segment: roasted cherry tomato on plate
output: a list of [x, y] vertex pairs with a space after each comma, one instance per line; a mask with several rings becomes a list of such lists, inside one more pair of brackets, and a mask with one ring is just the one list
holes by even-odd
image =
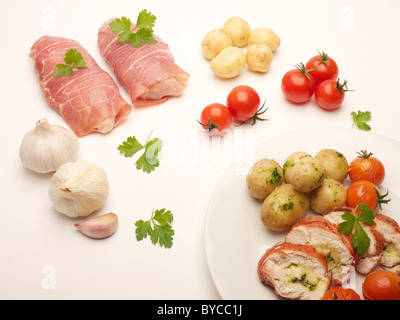
[[330, 57], [329, 57], [327, 53], [318, 51], [319, 55], [314, 56], [307, 62], [306, 67], [307, 70], [311, 70], [309, 72], [314, 78], [317, 84], [325, 80], [330, 79], [334, 80], [338, 77], [339, 71], [337, 63]]
[[358, 152], [359, 156], [350, 163], [349, 168], [349, 176], [352, 181], [365, 180], [369, 181], [373, 183], [378, 186], [382, 185], [385, 175], [385, 168], [382, 162], [378, 159], [372, 156], [373, 154], [363, 150], [364, 151]]
[[258, 120], [267, 120], [259, 117], [259, 116], [267, 110], [262, 111], [263, 105], [260, 109], [260, 99], [259, 95], [255, 89], [249, 86], [243, 85], [239, 85], [231, 90], [227, 97], [227, 101], [226, 104], [232, 115], [234, 122], [242, 124], [251, 121], [253, 125]]
[[311, 98], [314, 93], [316, 89], [316, 83], [314, 77], [310, 74], [310, 70], [306, 70], [306, 68], [303, 63], [298, 64], [295, 69], [289, 70], [283, 77], [281, 83], [281, 89], [286, 99], [291, 102], [298, 103], [302, 103], [307, 102]]
[[347, 82], [345, 79], [341, 85], [338, 78], [338, 81], [329, 79], [330, 80], [325, 80], [318, 84], [315, 93], [315, 99], [319, 107], [325, 110], [334, 110], [338, 109], [341, 105], [345, 97], [345, 92], [349, 91], [347, 87]]
[[390, 199], [385, 199], [388, 194], [388, 192], [382, 196], [380, 189], [376, 185], [369, 181], [364, 180], [360, 180], [354, 182], [350, 184], [346, 191], [346, 205], [354, 208], [361, 203], [365, 204], [370, 208], [377, 210], [382, 208], [381, 205], [390, 201]]
[[350, 288], [345, 288], [338, 286], [340, 287], [335, 287], [328, 290], [325, 293], [321, 300], [361, 300], [361, 298], [357, 292]]
[[365, 300], [400, 300], [400, 277], [393, 272], [384, 270], [378, 270], [368, 274], [363, 283], [362, 288], [363, 295]]
[[225, 105], [218, 103], [213, 103], [206, 106], [203, 110], [201, 114], [199, 123], [201, 124], [203, 128], [207, 130], [211, 133], [216, 134], [223, 133], [224, 130], [229, 128], [232, 122], [232, 116], [229, 110]]

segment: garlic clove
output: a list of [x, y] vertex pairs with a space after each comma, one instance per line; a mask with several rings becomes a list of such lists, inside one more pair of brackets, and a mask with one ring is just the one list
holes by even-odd
[[87, 236], [91, 238], [98, 239], [103, 239], [113, 235], [116, 231], [118, 224], [118, 218], [116, 214], [111, 212], [107, 214], [92, 218], [90, 218], [82, 222], [73, 225], [82, 233]]
[[50, 180], [49, 193], [50, 199], [55, 210], [66, 215], [71, 217], [86, 216], [102, 207], [108, 197], [109, 191], [109, 183], [106, 175], [103, 169], [97, 165], [82, 161], [64, 163], [55, 173]]
[[61, 165], [67, 162], [75, 161], [80, 147], [78, 139], [73, 132], [64, 127], [50, 124], [46, 119], [42, 119], [38, 121], [37, 120], [35, 128], [27, 132], [22, 139], [19, 151], [20, 160], [26, 168], [41, 173], [47, 173], [56, 171]]

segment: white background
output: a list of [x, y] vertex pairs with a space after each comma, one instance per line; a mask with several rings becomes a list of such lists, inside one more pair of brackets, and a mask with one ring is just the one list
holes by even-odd
[[[241, 1], [227, 0], [177, 1], [55, 1], [1, 0], [1, 29], [0, 138], [2, 157], [0, 193], [2, 208], [0, 215], [0, 299], [220, 299], [208, 269], [204, 245], [204, 223], [208, 202], [219, 179], [232, 162], [244, 160], [236, 155], [269, 138], [294, 130], [316, 127], [351, 128], [350, 111], [372, 111], [371, 131], [400, 141], [398, 97], [400, 64], [396, 61], [400, 47], [398, 39], [400, 3], [395, 0], [369, 1], [288, 1]], [[84, 219], [72, 219], [54, 211], [47, 194], [51, 174], [39, 175], [24, 168], [19, 159], [18, 150], [23, 136], [40, 118], [47, 118], [50, 123], [65, 125], [64, 120], [49, 107], [42, 94], [29, 52], [31, 44], [44, 34], [73, 38], [82, 44], [104, 69], [112, 72], [97, 49], [97, 31], [103, 22], [112, 17], [128, 16], [134, 22], [141, 9], [149, 9], [157, 18], [154, 32], [168, 43], [178, 65], [192, 75], [183, 96], [153, 107], [134, 109], [124, 123], [105, 136], [96, 134], [80, 139], [81, 148], [79, 158], [99, 165], [105, 170], [110, 182], [110, 193], [105, 206], [90, 216], [114, 212], [120, 217], [117, 233], [110, 238], [98, 241], [84, 237], [72, 225]], [[270, 71], [266, 74], [256, 74], [246, 69], [240, 76], [230, 80], [222, 80], [213, 75], [201, 53], [200, 42], [210, 29], [221, 28], [225, 20], [232, 16], [239, 16], [248, 21], [251, 27], [270, 27], [281, 37], [281, 46], [275, 53]], [[313, 100], [299, 107], [285, 101], [280, 90], [280, 80], [292, 63], [305, 62], [317, 53], [316, 48], [329, 54], [340, 65], [339, 78], [348, 80], [349, 91], [341, 108], [329, 113], [318, 108]], [[204, 106], [213, 102], [224, 103], [228, 92], [238, 84], [246, 84], [255, 88], [269, 107], [266, 116], [271, 120], [238, 129], [249, 141], [233, 140], [233, 153], [223, 154], [224, 141], [204, 139], [197, 121]], [[117, 146], [132, 134], [144, 142], [151, 130], [165, 141], [160, 167], [150, 174], [137, 171], [134, 165], [135, 159], [128, 159], [119, 154]], [[174, 215], [175, 243], [170, 250], [151, 244], [150, 240], [136, 241], [134, 222], [139, 219], [148, 220], [153, 209], [168, 208]], [[51, 273], [54, 287], [46, 287], [46, 280]], [[281, 146], [295, 152], [296, 140], [292, 146]], [[126, 92], [121, 86], [121, 94], [130, 103]], [[355, 150], [363, 149], [361, 140]]]

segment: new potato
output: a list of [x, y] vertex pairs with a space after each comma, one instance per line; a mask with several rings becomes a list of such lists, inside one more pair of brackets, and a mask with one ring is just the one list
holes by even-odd
[[346, 190], [344, 186], [338, 181], [328, 176], [324, 180], [321, 186], [312, 192], [310, 196], [310, 203], [311, 207], [316, 213], [323, 214], [327, 212], [331, 212], [334, 208], [346, 205]]
[[261, 27], [262, 28], [257, 28], [252, 30], [249, 37], [248, 42], [250, 46], [254, 44], [259, 44], [263, 43], [270, 47], [273, 51], [277, 49], [280, 45], [281, 42], [279, 37], [277, 35], [273, 30], [269, 28]]
[[283, 180], [283, 170], [281, 166], [274, 160], [270, 159], [262, 159], [255, 163], [250, 169], [246, 177], [246, 183], [251, 195], [255, 198], [259, 200], [263, 200], [278, 186], [282, 184]]
[[217, 56], [219, 52], [220, 52], [225, 48], [232, 46], [232, 41], [228, 33], [221, 29], [215, 29], [208, 32], [203, 39], [201, 46], [203, 55], [206, 59], [211, 60]]
[[239, 47], [243, 47], [247, 45], [249, 36], [250, 36], [251, 29], [248, 23], [243, 19], [239, 17], [231, 17], [225, 21], [223, 28], [229, 35], [232, 41], [232, 45], [235, 46]]
[[291, 184], [282, 184], [274, 189], [268, 197], [263, 202], [260, 213], [260, 217], [263, 224], [269, 229], [276, 231], [282, 231], [287, 230], [306, 215], [309, 209], [309, 200], [306, 194], [296, 191]]
[[322, 183], [326, 175], [325, 169], [321, 161], [312, 157], [311, 155], [304, 153], [300, 152], [296, 152], [288, 157], [284, 165], [284, 181], [291, 184], [297, 191], [304, 192], [309, 192], [319, 187]]
[[232, 46], [224, 49], [213, 59], [211, 60], [210, 67], [213, 72], [218, 76], [222, 78], [232, 78], [241, 74], [244, 69], [246, 65], [246, 58], [244, 53], [241, 48], [236, 47]]
[[333, 149], [324, 149], [320, 151], [315, 155], [316, 159], [320, 160], [323, 164], [326, 170], [326, 175], [338, 181], [343, 181], [347, 177], [349, 169], [348, 161], [346, 159], [343, 154]]
[[271, 48], [265, 44], [255, 44], [250, 46], [246, 52], [246, 60], [248, 68], [253, 71], [260, 72], [266, 72], [269, 70], [273, 57], [273, 53]]

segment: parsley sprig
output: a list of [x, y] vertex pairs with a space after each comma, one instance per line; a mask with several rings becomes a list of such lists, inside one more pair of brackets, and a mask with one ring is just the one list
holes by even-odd
[[109, 26], [113, 33], [118, 33], [118, 42], [126, 42], [130, 43], [133, 47], [139, 48], [143, 44], [150, 44], [158, 42], [153, 35], [153, 28], [155, 23], [156, 17], [149, 12], [148, 13], [146, 8], [139, 13], [133, 32], [131, 29], [132, 24], [130, 19], [123, 16], [121, 19], [116, 19], [109, 24]]
[[56, 77], [61, 77], [62, 75], [69, 76], [73, 74], [74, 72], [74, 68], [78, 69], [81, 68], [86, 68], [88, 67], [85, 62], [80, 52], [79, 51], [78, 53], [76, 49], [69, 49], [65, 54], [64, 60], [65, 64], [56, 64], [56, 68], [54, 71], [53, 76]]
[[164, 246], [166, 248], [171, 248], [173, 244], [173, 239], [174, 231], [171, 225], [173, 218], [171, 211], [166, 211], [164, 207], [164, 209], [153, 211], [151, 217], [148, 221], [139, 220], [135, 222], [136, 229], [135, 231], [137, 240], [140, 241], [149, 236], [153, 244], [159, 242], [160, 246]]
[[[357, 252], [361, 255], [364, 255], [370, 245], [370, 239], [367, 234], [363, 229], [360, 222], [362, 222], [372, 226], [375, 216], [375, 212], [373, 209], [369, 209], [367, 205], [363, 203], [359, 203], [354, 210], [354, 214], [347, 211], [340, 217], [345, 221], [339, 224], [338, 232], [344, 234], [349, 235], [353, 233], [351, 241], [353, 247], [357, 248]], [[360, 215], [357, 217], [356, 213], [359, 205], [361, 209]]]
[[353, 111], [352, 113], [351, 111], [351, 115], [353, 119], [353, 123], [352, 128], [353, 128], [355, 124], [360, 130], [369, 131], [371, 130], [371, 128], [367, 123], [370, 119], [371, 121], [371, 112], [367, 111], [363, 112], [362, 111], [358, 111], [357, 113]]
[[149, 141], [151, 135], [153, 131], [151, 131], [146, 141], [145, 145], [140, 144], [137, 139], [133, 136], [126, 138], [128, 139], [118, 146], [118, 150], [126, 157], [130, 158], [140, 150], [144, 149], [143, 154], [137, 159], [136, 163], [136, 167], [139, 171], [141, 168], [143, 172], [149, 173], [159, 166], [159, 160], [157, 156], [159, 152], [162, 148], [163, 142], [160, 138], [154, 138]]

